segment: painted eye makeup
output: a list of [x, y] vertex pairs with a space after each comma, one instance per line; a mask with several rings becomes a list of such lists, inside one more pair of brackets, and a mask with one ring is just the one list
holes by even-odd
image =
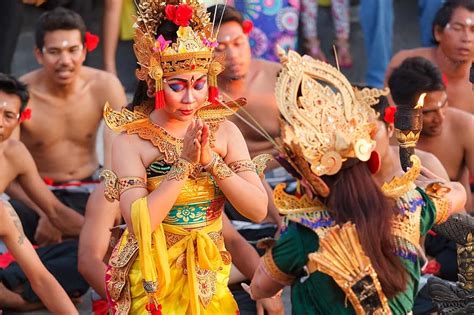
[[169, 87], [175, 92], [179, 92], [184, 90], [185, 88], [185, 84], [180, 82], [171, 82], [173, 83], [168, 83]]
[[206, 81], [203, 79], [199, 80], [194, 84], [194, 89], [197, 90], [202, 90], [204, 88]]

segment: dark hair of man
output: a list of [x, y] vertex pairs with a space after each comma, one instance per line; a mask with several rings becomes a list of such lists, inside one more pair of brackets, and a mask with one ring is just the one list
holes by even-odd
[[451, 20], [453, 14], [456, 9], [461, 8], [467, 9], [469, 11], [474, 11], [474, 0], [447, 0], [443, 5], [437, 12], [433, 21], [432, 25], [433, 43], [437, 45], [440, 43], [436, 41], [435, 35], [435, 31], [438, 27], [442, 31]]
[[41, 50], [44, 45], [44, 38], [46, 33], [58, 30], [78, 30], [81, 35], [81, 41], [84, 42], [85, 40], [86, 26], [81, 16], [77, 13], [71, 10], [59, 7], [49, 11], [44, 12], [39, 18], [36, 24], [35, 39], [36, 47]]
[[335, 175], [322, 177], [329, 187], [331, 192], [325, 202], [333, 218], [339, 225], [349, 221], [356, 225], [362, 247], [369, 258], [377, 274], [384, 293], [389, 299], [406, 289], [407, 279], [407, 273], [400, 259], [395, 253], [395, 241], [391, 231], [393, 217], [399, 212], [394, 201], [385, 197], [378, 185], [374, 180], [366, 163], [359, 162], [352, 166], [343, 168]]
[[20, 115], [26, 107], [29, 100], [29, 93], [26, 85], [12, 76], [6, 74], [0, 73], [0, 91], [1, 91], [7, 94], [15, 95], [19, 97], [21, 101], [20, 110]]
[[388, 81], [388, 85], [390, 89], [392, 97], [396, 105], [411, 105], [415, 104], [421, 94], [436, 91], [441, 91], [445, 90], [441, 72], [437, 66], [430, 61], [422, 57], [412, 57], [404, 60], [402, 64], [393, 71]]
[[[231, 6], [226, 6], [221, 4], [217, 4], [207, 8], [207, 12], [210, 13], [210, 18], [213, 22], [215, 16], [215, 26], [219, 25], [218, 24], [220, 20], [222, 25], [229, 22], [237, 22], [241, 27], [244, 20], [242, 14], [238, 10]], [[221, 19], [222, 16], [222, 21]]]

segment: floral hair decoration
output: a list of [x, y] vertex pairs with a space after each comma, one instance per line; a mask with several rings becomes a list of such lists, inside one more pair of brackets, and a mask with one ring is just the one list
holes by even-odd
[[[134, 48], [139, 67], [135, 72], [138, 79], [144, 81], [148, 78], [155, 80], [155, 109], [163, 108], [165, 104], [163, 88], [163, 78], [169, 76], [195, 71], [201, 72], [208, 75], [209, 94], [208, 99], [211, 103], [217, 105], [218, 92], [217, 85], [217, 75], [224, 70], [221, 60], [216, 59], [213, 53], [217, 43], [216, 39], [217, 35], [214, 31], [214, 26], [203, 4], [197, 0], [173, 0], [169, 1], [143, 0], [138, 4], [137, 17], [134, 38]], [[165, 21], [170, 21], [178, 26], [176, 41], [169, 41], [156, 31]]]
[[99, 36], [96, 35], [89, 32], [86, 32], [85, 37], [85, 46], [88, 52], [91, 52], [96, 49], [100, 40]]

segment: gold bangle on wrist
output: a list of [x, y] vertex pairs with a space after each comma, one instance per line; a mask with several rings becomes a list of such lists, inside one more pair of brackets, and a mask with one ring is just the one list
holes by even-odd
[[194, 167], [192, 163], [182, 158], [180, 158], [175, 162], [166, 176], [167, 180], [175, 180], [179, 181], [188, 178], [192, 171], [193, 171]]
[[234, 174], [230, 168], [216, 152], [213, 152], [213, 156], [211, 162], [207, 164], [204, 168], [207, 172], [208, 172], [215, 178], [221, 180], [231, 176]]

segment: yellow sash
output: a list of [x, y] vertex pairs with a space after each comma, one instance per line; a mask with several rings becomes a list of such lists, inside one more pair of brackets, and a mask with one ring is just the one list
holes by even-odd
[[[199, 229], [187, 230], [181, 227], [165, 224], [160, 224], [152, 233], [151, 230], [148, 207], [146, 198], [142, 198], [132, 203], [132, 223], [135, 235], [138, 242], [140, 267], [143, 276], [143, 280], [149, 282], [157, 281], [158, 285], [156, 293], [148, 295], [158, 302], [165, 297], [169, 287], [171, 276], [170, 266], [177, 257], [183, 253], [186, 255], [187, 275], [187, 279], [189, 287], [190, 303], [192, 314], [200, 314], [200, 310], [198, 294], [198, 286], [196, 272], [196, 267], [213, 271], [218, 271], [222, 267], [223, 263], [219, 250], [213, 240], [209, 237], [208, 233], [222, 230], [222, 220], [219, 218], [209, 225]], [[184, 237], [167, 250], [165, 232], [182, 236]], [[157, 255], [152, 255], [152, 248], [159, 254]]]

